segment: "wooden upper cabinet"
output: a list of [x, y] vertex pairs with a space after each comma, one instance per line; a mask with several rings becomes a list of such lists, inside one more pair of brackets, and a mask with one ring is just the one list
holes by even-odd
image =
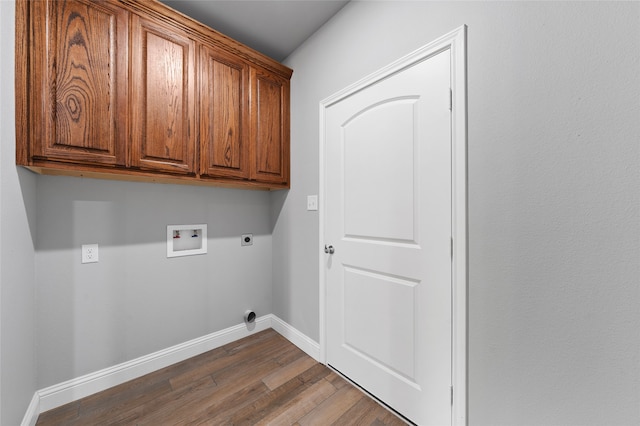
[[[31, 68], [27, 72], [28, 88], [26, 96], [31, 96], [29, 126], [17, 123], [27, 135], [18, 144], [23, 143], [18, 159], [28, 164], [31, 159], [44, 159], [65, 163], [112, 165], [125, 165], [126, 157], [127, 124], [128, 22], [129, 13], [111, 1], [50, 0], [31, 2], [31, 42], [29, 59]], [[24, 139], [32, 141], [29, 146]]]
[[132, 128], [131, 165], [142, 169], [184, 174], [195, 174], [196, 131], [195, 126], [195, 41], [174, 28], [169, 28], [157, 22], [134, 15], [132, 19], [132, 41], [131, 88]]
[[175, 11], [155, 0], [16, 0], [16, 163], [39, 173], [182, 183], [205, 184], [264, 189], [289, 188], [289, 82], [291, 69]]
[[252, 68], [251, 77], [251, 143], [251, 179], [262, 182], [289, 186], [289, 109], [290, 85], [289, 80], [258, 68]]
[[199, 110], [200, 114], [200, 174], [209, 177], [227, 177], [249, 179], [249, 137], [250, 133], [248, 117], [249, 68], [248, 64], [234, 56], [208, 46], [203, 45], [201, 49], [200, 64], [201, 69], [200, 76]]

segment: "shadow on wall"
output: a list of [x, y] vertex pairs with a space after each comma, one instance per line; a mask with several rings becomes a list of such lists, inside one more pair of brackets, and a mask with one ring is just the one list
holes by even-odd
[[[243, 234], [271, 235], [269, 192], [209, 187], [101, 180], [72, 177], [38, 176], [36, 224], [38, 231], [35, 247], [39, 250], [55, 250], [77, 248], [79, 244], [98, 243], [112, 245], [162, 243], [166, 240], [166, 225], [174, 225], [207, 223], [209, 239], [238, 238]], [[34, 222], [32, 210], [29, 215], [30, 224]], [[23, 169], [21, 173], [31, 173]]]
[[[36, 220], [37, 208], [36, 197], [26, 191], [32, 191], [36, 184], [36, 178], [34, 174], [23, 167], [15, 166], [17, 169], [17, 174], [23, 200], [30, 233], [30, 237], [32, 241], [33, 247], [36, 247]], [[29, 187], [29, 190], [25, 189]]]
[[281, 213], [290, 191], [288, 190], [271, 191], [270, 219], [270, 232], [273, 233]]

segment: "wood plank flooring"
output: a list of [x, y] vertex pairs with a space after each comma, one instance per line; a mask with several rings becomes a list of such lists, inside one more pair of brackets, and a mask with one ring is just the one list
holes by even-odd
[[377, 425], [406, 425], [403, 421], [324, 365], [318, 363], [272, 329], [269, 329], [123, 384], [41, 414], [37, 426], [58, 425]]

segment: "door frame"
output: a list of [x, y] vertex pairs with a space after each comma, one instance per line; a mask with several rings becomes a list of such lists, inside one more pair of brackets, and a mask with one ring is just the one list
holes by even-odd
[[467, 425], [468, 347], [468, 220], [467, 191], [467, 87], [466, 64], [466, 25], [463, 25], [321, 101], [319, 107], [319, 142], [319, 243], [319, 336], [320, 362], [327, 365], [326, 331], [326, 279], [325, 268], [326, 256], [323, 250], [326, 217], [325, 204], [325, 149], [326, 145], [325, 124], [326, 109], [345, 98], [407, 67], [445, 50], [451, 51], [452, 128], [452, 236], [453, 240], [452, 257], [452, 425]]

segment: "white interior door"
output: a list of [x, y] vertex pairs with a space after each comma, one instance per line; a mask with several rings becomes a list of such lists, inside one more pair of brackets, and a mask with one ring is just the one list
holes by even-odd
[[334, 253], [325, 255], [326, 327], [326, 362], [413, 422], [422, 425], [451, 424], [452, 346], [452, 161], [450, 93], [451, 83], [451, 51], [446, 49], [359, 90], [325, 108], [325, 181], [325, 244], [332, 247]]

